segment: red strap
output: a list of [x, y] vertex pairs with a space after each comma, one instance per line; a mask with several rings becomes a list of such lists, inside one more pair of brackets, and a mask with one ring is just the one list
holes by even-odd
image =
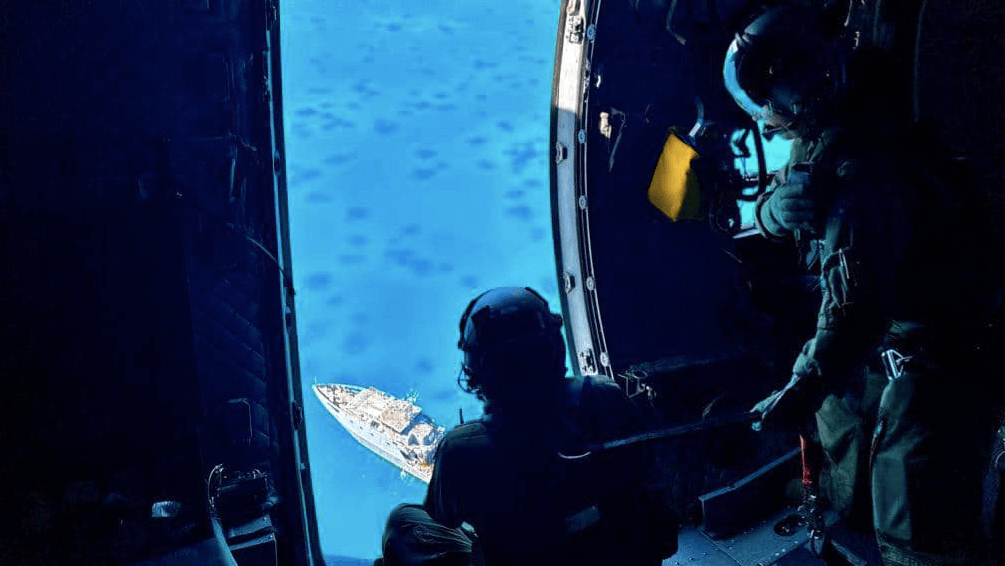
[[805, 436], [800, 435], [801, 462], [802, 464], [802, 484], [805, 486], [809, 486], [813, 484], [812, 472], [807, 460], [807, 441]]
[[819, 444], [809, 441], [805, 435], [800, 435], [801, 460], [802, 464], [802, 482], [804, 486], [812, 486], [816, 483], [823, 457], [822, 448]]

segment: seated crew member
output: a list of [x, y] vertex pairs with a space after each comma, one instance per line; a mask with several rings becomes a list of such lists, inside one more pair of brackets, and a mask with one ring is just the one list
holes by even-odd
[[808, 430], [815, 422], [825, 449], [839, 449], [848, 439], [827, 437], [837, 431], [824, 399], [862, 386], [864, 367], [887, 368], [867, 456], [872, 523], [885, 565], [935, 565], [987, 564], [987, 551], [981, 528], [982, 482], [1000, 409], [1000, 393], [984, 376], [1000, 365], [987, 324], [1000, 278], [993, 276], [979, 231], [981, 210], [937, 154], [924, 145], [935, 134], [917, 128], [894, 98], [899, 91], [882, 82], [892, 74], [880, 54], [851, 53], [817, 7], [792, 3], [766, 11], [739, 35], [728, 50], [724, 68], [726, 84], [737, 103], [752, 116], [780, 128], [801, 144], [801, 159], [813, 165], [799, 180], [807, 225], [785, 221], [778, 190], [759, 205], [761, 228], [778, 237], [801, 229], [819, 255], [822, 298], [816, 332], [793, 365], [791, 381], [757, 406], [764, 424]]
[[[484, 418], [465, 423], [448, 432], [437, 449], [432, 479], [423, 506], [400, 506], [392, 512], [384, 537], [384, 564], [455, 564], [466, 559], [489, 565], [656, 565], [676, 551], [677, 518], [656, 490], [646, 486], [650, 469], [644, 447], [620, 448], [585, 456], [584, 446], [639, 431], [639, 418], [621, 388], [605, 377], [566, 378], [560, 316], [550, 312], [546, 301], [530, 288], [495, 288], [471, 301], [461, 320], [459, 348], [464, 352], [462, 387], [484, 401]], [[463, 537], [462, 522], [471, 525], [478, 536], [473, 558]]]

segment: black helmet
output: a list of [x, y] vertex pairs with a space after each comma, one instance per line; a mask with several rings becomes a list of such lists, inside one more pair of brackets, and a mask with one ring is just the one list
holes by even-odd
[[756, 121], [774, 115], [786, 122], [789, 129], [807, 128], [837, 103], [845, 92], [847, 62], [852, 50], [852, 44], [842, 36], [843, 24], [821, 6], [794, 1], [767, 9], [736, 36], [727, 51], [723, 69], [725, 86], [739, 106]]
[[501, 287], [486, 291], [470, 302], [460, 320], [460, 338], [457, 346], [465, 353], [462, 370], [467, 380], [460, 383], [463, 390], [477, 394], [482, 399], [503, 397], [504, 380], [519, 388], [521, 380], [552, 376], [565, 377], [565, 350], [561, 333], [562, 317], [550, 311], [547, 301], [538, 293], [528, 287]]

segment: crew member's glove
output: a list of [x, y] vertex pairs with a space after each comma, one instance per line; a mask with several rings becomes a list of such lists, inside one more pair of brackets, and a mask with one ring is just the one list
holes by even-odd
[[823, 385], [817, 374], [800, 375], [796, 374], [782, 389], [777, 390], [754, 406], [750, 412], [760, 413], [760, 420], [754, 423], [755, 431], [770, 427], [786, 430], [802, 431], [809, 430], [814, 422], [815, 414], [820, 407], [825, 396]]
[[785, 183], [759, 198], [755, 208], [755, 216], [759, 227], [766, 236], [777, 237], [790, 237], [798, 231], [804, 234], [812, 235], [821, 233], [822, 213], [818, 202], [810, 194], [814, 189], [811, 182], [812, 176], [810, 164], [796, 164], [790, 169]]

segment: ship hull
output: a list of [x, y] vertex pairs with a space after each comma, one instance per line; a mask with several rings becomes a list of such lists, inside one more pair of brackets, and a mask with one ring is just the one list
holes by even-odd
[[[348, 411], [340, 407], [325, 395], [317, 384], [312, 387], [315, 394], [325, 408], [353, 438], [372, 452], [410, 475], [426, 483], [430, 483], [432, 472], [432, 466], [422, 466], [408, 460], [386, 434], [382, 434], [380, 429], [374, 421], [366, 422], [358, 420]], [[357, 394], [365, 390], [358, 386], [340, 385], [338, 386]]]

